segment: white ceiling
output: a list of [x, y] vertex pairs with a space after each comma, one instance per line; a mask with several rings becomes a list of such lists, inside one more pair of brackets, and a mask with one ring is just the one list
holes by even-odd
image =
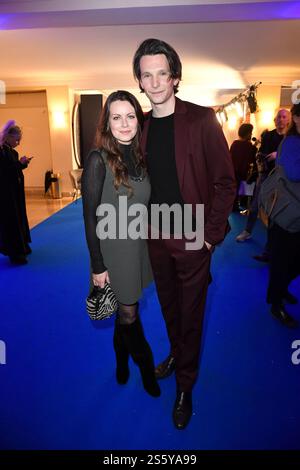
[[119, 88], [129, 89], [138, 94], [138, 88], [132, 77], [131, 65], [132, 57], [138, 44], [147, 37], [156, 37], [171, 43], [180, 54], [183, 64], [183, 76], [179, 96], [198, 103], [211, 105], [224, 103], [238, 90], [258, 81], [268, 85], [291, 85], [293, 80], [300, 80], [299, 44], [300, 40], [300, 1], [278, 1], [274, 2], [221, 0], [172, 0], [149, 0], [143, 1], [131, 0], [86, 0], [83, 5], [82, 0], [13, 0], [9, 2], [0, 0], [0, 42], [1, 48], [0, 79], [4, 81], [8, 89], [54, 85], [65, 85], [80, 89], [98, 89], [106, 93]]

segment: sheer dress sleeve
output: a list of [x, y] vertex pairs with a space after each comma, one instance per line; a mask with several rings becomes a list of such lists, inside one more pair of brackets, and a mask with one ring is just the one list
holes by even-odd
[[105, 164], [102, 157], [99, 152], [93, 151], [89, 154], [86, 162], [81, 181], [81, 186], [83, 206], [83, 213], [86, 238], [91, 260], [92, 270], [93, 274], [98, 274], [103, 273], [107, 269], [104, 264], [100, 245], [100, 241], [97, 236], [96, 231], [97, 222], [96, 211], [101, 202], [102, 193], [106, 171]]

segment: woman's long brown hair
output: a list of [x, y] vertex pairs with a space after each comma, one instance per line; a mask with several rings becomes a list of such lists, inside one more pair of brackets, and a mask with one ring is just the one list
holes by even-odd
[[132, 142], [132, 148], [135, 161], [137, 167], [143, 168], [144, 164], [140, 147], [140, 141], [144, 118], [142, 109], [138, 101], [135, 96], [128, 92], [123, 90], [119, 90], [109, 95], [102, 110], [98, 126], [96, 131], [95, 144], [96, 148], [102, 149], [107, 152], [107, 161], [114, 175], [114, 186], [117, 191], [122, 184], [128, 189], [129, 196], [131, 195], [133, 190], [129, 183], [128, 176], [128, 171], [126, 166], [123, 161], [122, 156], [118, 142], [112, 134], [109, 124], [110, 107], [112, 102], [117, 101], [128, 101], [134, 109], [138, 122], [138, 126], [137, 133]]

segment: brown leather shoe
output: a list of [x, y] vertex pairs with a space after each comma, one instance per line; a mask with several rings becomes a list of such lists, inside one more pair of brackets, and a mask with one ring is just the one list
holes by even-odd
[[171, 355], [169, 355], [166, 359], [155, 368], [155, 376], [157, 380], [163, 379], [168, 377], [174, 372], [175, 368], [175, 358]]
[[173, 410], [173, 419], [175, 427], [180, 430], [183, 430], [188, 424], [192, 415], [192, 392], [185, 392], [177, 391], [177, 394]]

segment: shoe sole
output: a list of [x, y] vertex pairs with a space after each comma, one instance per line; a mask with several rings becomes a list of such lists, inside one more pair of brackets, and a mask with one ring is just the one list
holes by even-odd
[[249, 237], [242, 239], [237, 239], [236, 237], [236, 242], [242, 243], [252, 238], [250, 235]]
[[298, 323], [295, 319], [294, 322], [295, 323], [290, 323], [290, 324], [286, 322], [281, 318], [280, 318], [277, 316], [272, 312], [271, 313], [272, 317], [275, 319], [283, 325], [289, 328], [291, 328], [293, 329], [298, 327]]

